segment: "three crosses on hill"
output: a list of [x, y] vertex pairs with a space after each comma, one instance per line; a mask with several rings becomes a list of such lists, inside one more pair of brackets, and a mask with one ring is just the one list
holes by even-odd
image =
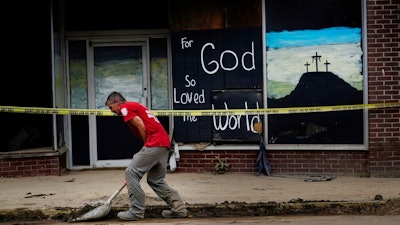
[[[316, 53], [313, 57], [312, 55], [312, 61], [316, 60], [315, 61], [316, 69], [316, 72], [318, 72], [318, 61], [321, 61], [321, 55], [318, 55], [317, 51]], [[326, 72], [328, 72], [328, 66], [330, 63], [326, 60], [325, 64], [324, 62], [326, 68]], [[309, 72], [308, 67], [311, 65], [307, 62], [308, 63], [304, 64], [306, 67], [306, 72]]]

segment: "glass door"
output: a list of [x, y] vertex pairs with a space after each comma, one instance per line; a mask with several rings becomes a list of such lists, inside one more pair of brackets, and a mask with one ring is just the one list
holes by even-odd
[[[121, 92], [127, 100], [140, 102], [147, 105], [147, 81], [146, 44], [145, 42], [130, 42], [118, 43], [100, 42], [91, 44], [89, 52], [90, 52], [92, 61], [89, 65], [89, 107], [99, 109], [107, 109], [104, 104], [108, 95], [113, 91]], [[91, 162], [94, 167], [123, 167], [129, 164], [133, 155], [141, 148], [143, 143], [133, 135], [121, 117], [117, 116], [90, 116], [89, 122], [91, 130], [90, 140], [91, 144]]]

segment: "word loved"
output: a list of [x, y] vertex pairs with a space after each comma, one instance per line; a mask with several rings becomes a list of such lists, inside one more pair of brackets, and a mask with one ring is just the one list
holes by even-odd
[[[177, 91], [175, 87], [173, 90], [173, 102], [176, 104], [183, 104], [183, 105], [192, 103], [199, 104], [204, 104], [205, 102], [205, 93], [204, 88], [203, 90], [202, 88], [200, 93], [196, 92], [192, 92], [188, 91], [188, 92], [177, 93]], [[191, 79], [189, 75], [185, 75], [185, 87], [189, 88], [191, 87], [195, 87], [196, 85], [196, 81], [195, 79]]]

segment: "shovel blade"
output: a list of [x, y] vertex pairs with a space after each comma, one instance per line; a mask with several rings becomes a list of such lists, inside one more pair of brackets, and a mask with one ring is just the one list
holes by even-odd
[[72, 222], [81, 221], [94, 220], [99, 219], [106, 216], [111, 211], [111, 207], [112, 201], [120, 192], [126, 185], [127, 183], [128, 182], [124, 181], [123, 185], [113, 193], [110, 197], [104, 204], [97, 207], [87, 212], [76, 218], [71, 220]]
[[76, 218], [72, 220], [73, 222], [77, 221], [81, 221], [94, 220], [99, 219], [106, 216], [110, 212], [111, 208], [111, 204], [107, 203], [104, 204], [99, 206], [87, 212]]

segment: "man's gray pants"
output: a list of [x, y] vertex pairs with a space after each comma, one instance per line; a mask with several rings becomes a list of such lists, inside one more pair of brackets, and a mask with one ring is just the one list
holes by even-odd
[[172, 211], [186, 211], [185, 204], [178, 192], [167, 184], [164, 179], [165, 177], [169, 153], [169, 149], [164, 147], [144, 147], [134, 155], [132, 161], [125, 171], [128, 192], [130, 203], [130, 212], [136, 216], [144, 219], [145, 209], [145, 194], [140, 185], [140, 182], [143, 176], [147, 173], [147, 182], [154, 192], [170, 206]]

